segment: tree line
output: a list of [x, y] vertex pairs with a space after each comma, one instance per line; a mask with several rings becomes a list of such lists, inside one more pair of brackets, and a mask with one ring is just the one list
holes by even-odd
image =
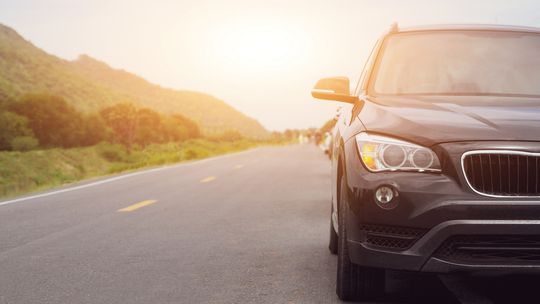
[[195, 122], [179, 114], [165, 115], [148, 108], [142, 108], [128, 102], [116, 104], [102, 109], [95, 113], [83, 113], [78, 111], [63, 98], [55, 95], [39, 94], [30, 94], [24, 96], [17, 101], [3, 104], [0, 108], [0, 150], [17, 150], [21, 151], [42, 148], [60, 147], [65, 148], [90, 146], [105, 141], [121, 144], [129, 148], [135, 145], [144, 146], [154, 143], [179, 142], [189, 139], [201, 137], [200, 129]]

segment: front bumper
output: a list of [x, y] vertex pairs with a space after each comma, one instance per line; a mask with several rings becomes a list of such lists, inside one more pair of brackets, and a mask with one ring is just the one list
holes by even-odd
[[[349, 195], [349, 203], [346, 221], [349, 253], [353, 262], [364, 266], [404, 270], [445, 273], [451, 272], [488, 273], [519, 273], [540, 272], [540, 199], [510, 199], [485, 197], [475, 193], [467, 186], [457, 162], [445, 161], [444, 174], [393, 172], [385, 173], [369, 173], [361, 163], [353, 140], [346, 143], [346, 155], [350, 156], [346, 161], [346, 173]], [[380, 185], [389, 185], [399, 192], [396, 208], [389, 210], [381, 208], [374, 202], [374, 192]], [[474, 237], [479, 241], [472, 246], [461, 246], [457, 256], [441, 254], [442, 247], [455, 237], [462, 236]], [[448, 159], [458, 159], [462, 152], [472, 148], [470, 144], [460, 144], [438, 147], [449, 155]], [[522, 244], [514, 240], [508, 244], [487, 243], [482, 239], [497, 238], [513, 237], [524, 240]], [[463, 250], [471, 255], [466, 258], [459, 256]], [[377, 230], [367, 227], [391, 227], [387, 229]]]
[[536, 220], [453, 220], [444, 222], [431, 229], [421, 237], [408, 249], [401, 251], [394, 251], [349, 239], [348, 244], [352, 261], [363, 266], [405, 270], [444, 273], [453, 272], [486, 273], [526, 273], [535, 272], [540, 273], [540, 260], [519, 263], [514, 260], [499, 258], [499, 262], [487, 261], [480, 259], [478, 263], [470, 263], [470, 261], [462, 263], [458, 261], [448, 260], [438, 255], [438, 251], [445, 241], [456, 235], [494, 236], [540, 236], [540, 221]]

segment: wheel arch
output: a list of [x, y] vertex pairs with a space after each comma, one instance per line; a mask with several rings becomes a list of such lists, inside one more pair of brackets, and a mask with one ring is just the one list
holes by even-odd
[[342, 138], [340, 138], [338, 153], [336, 162], [337, 166], [336, 182], [334, 186], [335, 188], [334, 190], [336, 194], [336, 211], [335, 209], [336, 215], [335, 227], [336, 232], [339, 232], [339, 221], [338, 217], [339, 212], [338, 211], [341, 206], [341, 188], [340, 190], [342, 178], [346, 178], [346, 160], [344, 143]]

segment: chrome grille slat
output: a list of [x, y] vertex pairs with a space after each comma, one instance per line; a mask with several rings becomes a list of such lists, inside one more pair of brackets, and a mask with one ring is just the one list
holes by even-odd
[[503, 187], [502, 184], [503, 184], [502, 179], [502, 172], [501, 159], [501, 155], [499, 154], [497, 155], [498, 165], [498, 171], [500, 175], [499, 182], [499, 188], [500, 192], [504, 193]]
[[489, 169], [490, 185], [491, 186], [490, 189], [492, 191], [494, 191], [494, 187], [493, 178], [494, 173], [492, 169], [493, 165], [491, 154], [490, 154], [486, 156], [488, 156], [488, 165]]
[[526, 183], [525, 181], [525, 185], [527, 185], [527, 194], [531, 193], [529, 191], [529, 156], [525, 156], [526, 161], [525, 164], [526, 162], [525, 168], [526, 166], [527, 174], [524, 176], [527, 176]]
[[507, 164], [508, 172], [508, 177], [507, 175], [508, 183], [508, 193], [510, 193], [510, 186], [511, 188], [510, 179], [510, 155], [506, 155], [508, 156], [508, 166]]
[[516, 173], [517, 178], [516, 191], [514, 192], [518, 193], [520, 189], [520, 158], [519, 156], [515, 156], [517, 160]]
[[540, 153], [525, 152], [519, 151], [493, 150], [487, 150], [483, 151], [472, 151], [464, 153], [461, 161], [463, 173], [468, 184], [472, 190], [480, 194], [493, 197], [540, 197], [539, 186], [539, 177], [540, 173], [539, 166]]
[[539, 176], [538, 169], [538, 156], [536, 159], [536, 169], [535, 180], [534, 178], [536, 186], [534, 191], [537, 193], [538, 193], [538, 174]]
[[[483, 159], [482, 155], [478, 155], [480, 166], [481, 181], [482, 192], [485, 192], [485, 187], [484, 172], [483, 163]], [[473, 165], [474, 167], [474, 164]]]
[[[467, 166], [463, 165], [464, 171], [466, 167], [469, 172], [470, 170], [470, 176], [472, 177], [472, 181], [475, 183], [476, 183], [476, 179], [477, 173], [475, 172], [475, 168], [473, 165], [473, 157], [471, 157], [466, 159], [467, 163]], [[466, 172], [465, 175], [468, 175]]]

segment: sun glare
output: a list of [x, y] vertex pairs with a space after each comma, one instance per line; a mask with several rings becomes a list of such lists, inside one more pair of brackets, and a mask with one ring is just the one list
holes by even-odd
[[303, 42], [299, 35], [283, 26], [279, 26], [273, 25], [248, 25], [222, 28], [217, 32], [213, 49], [217, 56], [227, 65], [234, 65], [235, 68], [242, 69], [255, 69], [259, 70], [278, 69], [288, 66], [292, 63], [300, 56]]

